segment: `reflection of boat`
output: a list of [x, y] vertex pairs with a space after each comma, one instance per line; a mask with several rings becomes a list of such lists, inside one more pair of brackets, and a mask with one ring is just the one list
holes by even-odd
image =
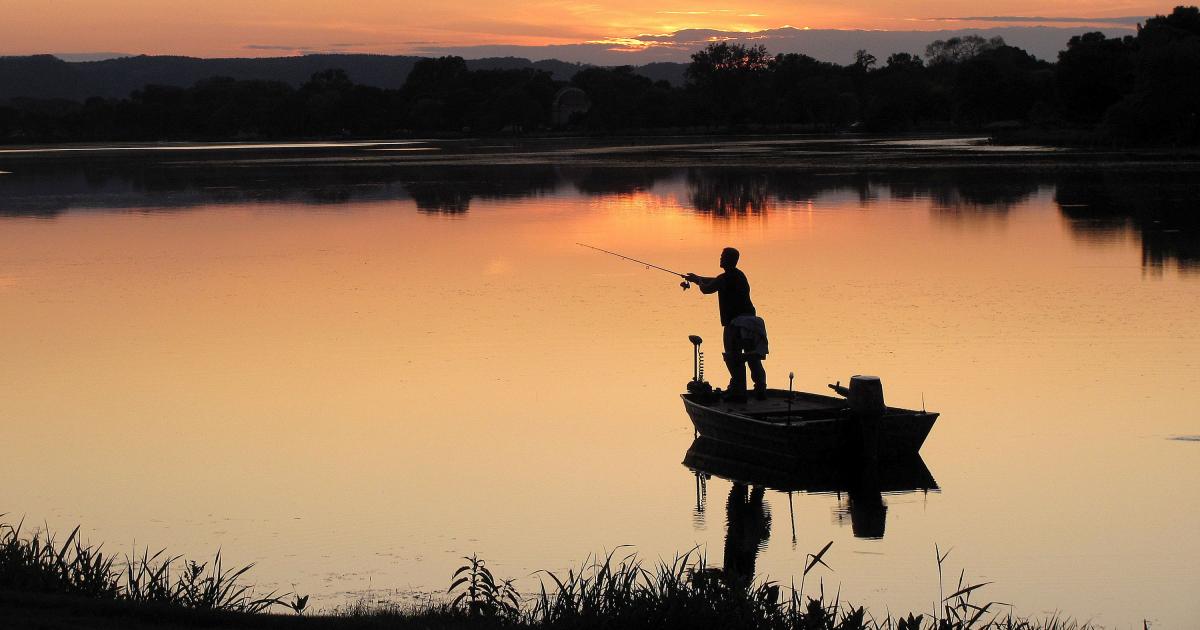
[[881, 382], [875, 377], [855, 376], [848, 387], [830, 385], [842, 398], [803, 392], [767, 390], [764, 396], [735, 401], [715, 393], [703, 379], [703, 362], [699, 337], [693, 336], [695, 362], [693, 379], [688, 385], [688, 393], [680, 395], [698, 435], [716, 440], [786, 455], [811, 457], [843, 455], [848, 452], [863, 452], [886, 458], [918, 453], [939, 413], [884, 406]]
[[937, 483], [919, 455], [915, 454], [878, 461], [865, 457], [847, 457], [836, 460], [789, 457], [701, 437], [694, 440], [682, 463], [699, 475], [720, 477], [741, 486], [765, 487], [784, 492], [828, 493], [846, 497], [845, 505], [838, 510], [839, 517], [848, 514], [856, 537], [880, 538], [884, 535], [887, 507], [882, 495], [924, 491], [939, 491]]
[[685, 456], [683, 464], [692, 470], [729, 480], [785, 492], [828, 493], [847, 492], [854, 488], [865, 488], [881, 493], [898, 493], [939, 489], [937, 483], [919, 454], [873, 463], [852, 457], [832, 462], [826, 459], [818, 460], [777, 455], [745, 447], [701, 437], [695, 439]]

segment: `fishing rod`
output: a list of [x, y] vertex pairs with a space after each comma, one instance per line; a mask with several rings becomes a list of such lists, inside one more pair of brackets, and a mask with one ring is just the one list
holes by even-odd
[[604, 249], [578, 242], [576, 244], [583, 247], [588, 248], [636, 263], [644, 265], [648, 268], [660, 270], [685, 279], [679, 284], [684, 291], [690, 288], [691, 284], [687, 279], [687, 275], [644, 261]]

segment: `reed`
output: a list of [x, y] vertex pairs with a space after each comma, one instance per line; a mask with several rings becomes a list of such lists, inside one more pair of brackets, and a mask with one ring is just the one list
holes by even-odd
[[[539, 591], [520, 605], [482, 607], [468, 604], [467, 591], [461, 591], [449, 608], [464, 616], [507, 626], [537, 628], [737, 628], [771, 630], [1089, 630], [1092, 626], [1054, 616], [1037, 621], [997, 612], [1010, 604], [992, 601], [979, 603], [977, 596], [988, 583], [968, 584], [962, 571], [953, 593], [939, 595], [940, 609], [931, 616], [917, 615], [873, 617], [865, 608], [841, 601], [840, 591], [828, 596], [821, 579], [816, 597], [803, 595], [804, 578], [820, 567], [833, 571], [825, 559], [833, 543], [827, 543], [819, 552], [807, 555], [800, 588], [782, 586], [770, 580], [747, 584], [708, 565], [705, 554], [697, 548], [647, 566], [635, 553], [618, 554], [620, 549], [587, 558], [580, 566], [559, 574], [542, 570]], [[476, 572], [483, 562], [473, 555], [455, 576]], [[947, 555], [935, 547], [940, 586]], [[451, 595], [466, 584], [460, 576], [451, 590]], [[512, 584], [498, 581], [488, 573], [489, 584]]]
[[978, 600], [988, 583], [969, 584], [961, 570], [952, 593], [944, 594], [946, 553], [934, 546], [939, 582], [939, 606], [929, 614], [875, 617], [865, 609], [843, 601], [839, 591], [828, 595], [820, 578], [814, 595], [805, 595], [804, 588], [810, 573], [833, 569], [826, 561], [833, 543], [806, 557], [799, 588], [768, 580], [748, 583], [709, 565], [704, 552], [697, 547], [668, 559], [646, 562], [624, 547], [586, 558], [580, 566], [563, 572], [538, 571], [538, 592], [522, 596], [510, 580], [498, 579], [479, 556], [471, 555], [452, 576], [446, 599], [405, 606], [361, 600], [322, 614], [307, 613], [308, 597], [295, 594], [257, 596], [243, 581], [252, 565], [226, 569], [220, 550], [209, 564], [147, 551], [119, 562], [100, 548], [80, 542], [78, 526], [60, 543], [47, 531], [22, 536], [23, 522], [11, 526], [0, 521], [0, 591], [74, 596], [92, 600], [111, 600], [134, 606], [149, 605], [190, 614], [201, 612], [247, 615], [238, 625], [270, 619], [276, 627], [288, 618], [258, 615], [276, 608], [293, 612], [295, 622], [318, 622], [329, 628], [612, 628], [647, 629], [738, 628], [756, 630], [1092, 630], [1094, 626], [1054, 615], [1039, 620], [1014, 616], [1008, 603]]
[[23, 521], [16, 525], [0, 524], [0, 586], [27, 591], [60, 593], [99, 598], [111, 598], [117, 596], [119, 589], [114, 581], [113, 558], [105, 556], [101, 549], [83, 545], [79, 539], [79, 527], [75, 528], [61, 544], [57, 544], [52, 534], [35, 533], [26, 539], [21, 537]]
[[165, 555], [164, 551], [124, 557], [118, 564], [116, 556], [106, 554], [101, 547], [82, 543], [77, 526], [60, 545], [51, 531], [42, 530], [23, 536], [24, 521], [13, 525], [0, 522], [0, 589], [38, 593], [81, 596], [90, 598], [165, 605], [191, 609], [251, 613], [263, 612], [276, 605], [287, 605], [275, 593], [259, 596], [241, 580], [253, 565], [236, 568], [225, 568], [220, 550], [209, 564]]

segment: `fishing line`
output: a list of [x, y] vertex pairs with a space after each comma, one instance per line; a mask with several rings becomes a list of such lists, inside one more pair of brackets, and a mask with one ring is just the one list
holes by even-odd
[[685, 291], [690, 287], [690, 283], [687, 279], [687, 275], [638, 259], [634, 258], [608, 250], [578, 242], [577, 245], [611, 255], [625, 260], [644, 265], [648, 268], [660, 270], [685, 279], [679, 284]]

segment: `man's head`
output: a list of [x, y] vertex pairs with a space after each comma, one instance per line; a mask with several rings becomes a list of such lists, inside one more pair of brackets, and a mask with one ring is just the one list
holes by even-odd
[[727, 270], [735, 268], [740, 258], [740, 254], [738, 250], [731, 247], [727, 247], [722, 250], [720, 261], [720, 267]]

